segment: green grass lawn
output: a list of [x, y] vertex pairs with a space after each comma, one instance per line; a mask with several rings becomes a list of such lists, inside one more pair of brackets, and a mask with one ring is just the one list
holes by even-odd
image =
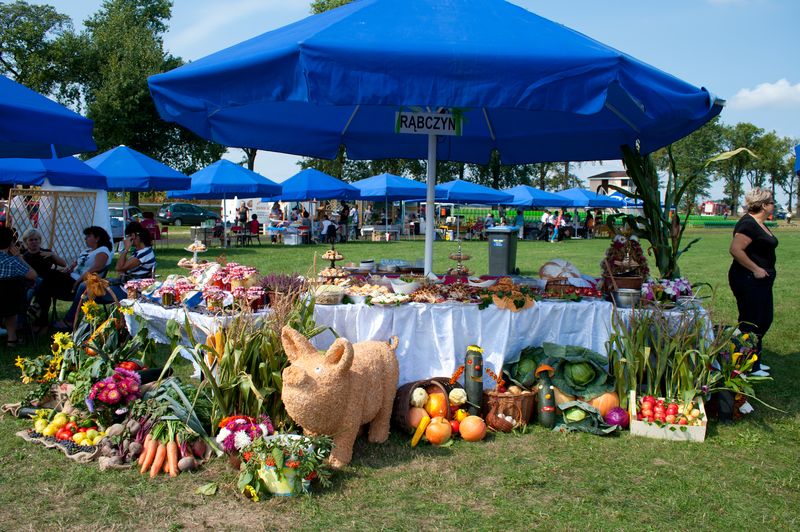
[[[131, 471], [100, 472], [95, 465], [74, 465], [57, 452], [26, 444], [13, 434], [29, 424], [6, 416], [0, 422], [0, 526], [4, 529], [221, 529], [516, 529], [539, 528], [568, 529], [797, 529], [800, 525], [800, 401], [797, 396], [800, 360], [800, 330], [793, 312], [800, 293], [800, 232], [784, 226], [777, 228], [779, 272], [775, 288], [775, 322], [765, 341], [765, 359], [776, 381], [758, 389], [760, 397], [788, 412], [783, 414], [758, 407], [756, 413], [730, 427], [711, 424], [705, 444], [673, 443], [633, 438], [554, 434], [537, 427], [523, 435], [496, 435], [477, 445], [460, 442], [445, 450], [423, 445], [412, 451], [405, 435], [393, 434], [389, 442], [379, 446], [358, 441], [352, 465], [337, 475], [332, 488], [308, 498], [250, 503], [235, 493], [236, 473], [221, 459], [196, 474], [150, 481]], [[730, 230], [688, 230], [687, 237], [702, 237], [681, 262], [682, 272], [693, 281], [708, 281], [717, 287], [716, 296], [708, 302], [716, 321], [732, 322], [736, 309], [726, 281]], [[521, 242], [516, 262], [524, 274], [535, 274], [546, 259], [560, 257], [573, 261], [583, 272], [597, 274], [607, 241]], [[306, 272], [325, 248], [264, 245], [226, 250], [227, 259], [257, 266], [260, 271]], [[422, 241], [387, 243], [357, 242], [338, 246], [348, 262], [369, 258], [422, 259]], [[26, 393], [13, 366], [14, 353], [3, 350], [0, 359], [0, 403], [18, 400]], [[171, 249], [158, 248], [159, 275], [179, 272], [173, 265], [186, 254], [173, 240]], [[467, 242], [463, 250], [474, 257], [467, 265], [478, 274], [487, 272], [487, 242]], [[434, 270], [446, 270], [454, 243], [436, 242]], [[215, 497], [194, 495], [198, 486], [216, 480], [221, 488]], [[212, 259], [221, 252], [213, 248], [205, 256]], [[19, 352], [33, 355], [37, 350], [30, 346]]]

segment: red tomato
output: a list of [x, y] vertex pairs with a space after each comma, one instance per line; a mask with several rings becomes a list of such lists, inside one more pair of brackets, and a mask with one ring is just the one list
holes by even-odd
[[453, 419], [449, 421], [451, 426], [452, 432], [454, 434], [458, 434], [459, 432], [460, 423], [457, 420]]
[[79, 429], [79, 428], [76, 422], [70, 422], [66, 424], [64, 428], [68, 430], [73, 433]]
[[686, 418], [685, 417], [681, 417], [678, 421], [678, 424], [681, 425], [687, 425], [688, 422]]
[[642, 403], [649, 403], [653, 405], [656, 403], [655, 399], [653, 396], [647, 395], [648, 396], [644, 396], [642, 400]]
[[669, 414], [671, 415], [667, 415], [665, 419], [666, 423], [673, 424], [675, 423], [676, 417], [675, 415]]

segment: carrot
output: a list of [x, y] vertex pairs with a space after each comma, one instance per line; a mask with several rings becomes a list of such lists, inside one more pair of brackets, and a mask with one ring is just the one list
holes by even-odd
[[138, 465], [141, 466], [144, 462], [146, 455], [146, 451], [148, 448], [149, 442], [150, 442], [152, 438], [150, 434], [148, 433], [145, 438], [143, 445], [142, 451], [139, 456], [138, 461]]
[[156, 477], [163, 467], [166, 456], [166, 446], [162, 443], [159, 442], [153, 462], [150, 471], [150, 477], [151, 479]]
[[178, 445], [174, 439], [168, 442], [166, 450], [167, 450], [167, 459], [169, 466], [169, 473], [170, 477], [176, 477], [178, 474]]
[[144, 474], [151, 466], [154, 460], [158, 443], [155, 439], [151, 438], [147, 445], [143, 454], [145, 454], [145, 458], [141, 465], [140, 474]]

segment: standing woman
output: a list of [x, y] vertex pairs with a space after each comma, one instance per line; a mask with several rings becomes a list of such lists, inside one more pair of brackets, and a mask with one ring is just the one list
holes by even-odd
[[758, 359], [753, 366], [753, 371], [765, 370], [769, 368], [762, 364], [762, 340], [773, 322], [773, 297], [772, 290], [776, 275], [776, 249], [779, 241], [765, 225], [767, 218], [773, 214], [775, 207], [774, 199], [769, 191], [756, 187], [745, 195], [745, 201], [748, 212], [736, 224], [730, 250], [734, 260], [729, 270], [729, 284], [737, 302], [739, 327], [741, 331], [757, 334], [757, 349]]

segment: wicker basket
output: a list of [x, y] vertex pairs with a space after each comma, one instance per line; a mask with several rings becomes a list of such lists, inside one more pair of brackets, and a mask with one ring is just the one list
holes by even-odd
[[545, 288], [545, 292], [549, 294], [555, 294], [559, 296], [563, 296], [566, 288], [570, 285], [569, 278], [565, 277], [559, 277], [548, 279]]
[[[484, 391], [483, 396], [482, 414], [489, 428], [502, 432], [509, 432], [514, 429], [528, 424], [534, 410], [536, 394], [529, 392], [520, 394], [500, 393], [493, 391]], [[506, 416], [513, 418], [513, 422], [507, 420]]]
[[403, 385], [398, 389], [394, 401], [392, 417], [393, 423], [404, 431], [410, 432], [414, 430], [408, 422], [408, 415], [410, 408], [411, 395], [414, 389], [421, 387], [430, 393], [430, 391], [439, 391], [445, 394], [447, 409], [447, 419], [450, 419], [451, 413], [451, 404], [449, 400], [449, 392], [455, 388], [463, 387], [457, 383], [451, 386], [449, 377], [436, 377], [434, 378], [410, 382]]

